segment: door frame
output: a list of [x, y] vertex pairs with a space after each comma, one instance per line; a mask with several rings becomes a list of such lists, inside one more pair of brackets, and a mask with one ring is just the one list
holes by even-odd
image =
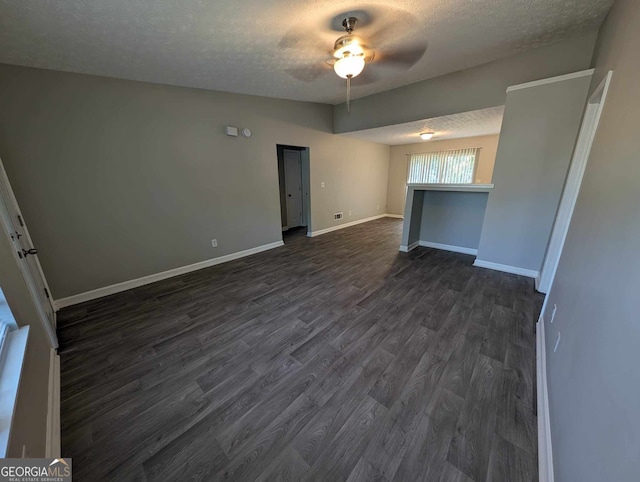
[[589, 99], [586, 107], [573, 156], [565, 184], [546, 254], [540, 274], [537, 290], [542, 293], [547, 293], [551, 290], [568, 231], [586, 167], [590, 154], [613, 75], [613, 71], [609, 71]]
[[[28, 267], [23, 263], [24, 259], [19, 257], [17, 252], [13, 247], [13, 240], [11, 240], [13, 256], [21, 272], [41, 322], [46, 333], [52, 348], [58, 349], [58, 342], [55, 329], [56, 321], [56, 307], [53, 301], [52, 294], [37, 256], [34, 258], [37, 269], [44, 287], [47, 291], [49, 295], [48, 299], [52, 309], [54, 327], [51, 326], [49, 320], [40, 303], [39, 296], [41, 296], [35, 283], [39, 280], [34, 280]], [[28, 245], [33, 247], [34, 245], [18, 203], [12, 188], [7, 174], [1, 159], [0, 160], [0, 203], [2, 203], [4, 210], [11, 216], [12, 209], [5, 204], [8, 202], [13, 204], [23, 222], [20, 223], [22, 234], [25, 238]], [[12, 238], [13, 226], [7, 224], [7, 220], [0, 216], [0, 224], [2, 227], [2, 231], [8, 238]], [[3, 195], [9, 198], [6, 202]]]
[[[304, 204], [305, 206], [304, 197], [304, 190], [302, 168], [302, 152], [296, 149], [283, 148], [284, 182], [285, 187], [287, 219], [287, 227], [289, 228], [293, 227], [306, 226], [305, 222]], [[300, 213], [299, 224], [296, 226], [289, 226], [289, 194], [291, 191], [288, 181], [290, 177], [287, 168], [287, 161], [285, 155], [285, 151], [296, 152], [298, 153], [298, 160], [297, 160], [300, 177], [299, 181], [300, 189]]]
[[[307, 226], [307, 235], [309, 236], [312, 231], [311, 200], [311, 186], [310, 179], [311, 175], [310, 156], [310, 148], [285, 144], [277, 144], [276, 147], [278, 165], [281, 160], [284, 167], [283, 151], [286, 149], [300, 151], [301, 170], [303, 195], [302, 198], [302, 218], [303, 226]], [[280, 202], [282, 206], [282, 197], [280, 197], [280, 176], [284, 176], [284, 171], [280, 173], [280, 169], [278, 166], [278, 189]], [[286, 230], [282, 227], [281, 231]], [[286, 203], [285, 210], [286, 212]]]

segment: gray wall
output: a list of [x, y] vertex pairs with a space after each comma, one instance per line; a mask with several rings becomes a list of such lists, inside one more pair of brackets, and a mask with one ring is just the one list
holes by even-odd
[[[332, 134], [332, 106], [239, 95], [11, 66], [0, 64], [0, 153], [39, 252], [41, 263], [56, 299], [281, 240], [281, 227], [276, 144], [311, 147], [311, 218], [314, 230], [335, 226], [333, 212], [353, 212], [343, 223], [385, 213], [386, 205], [389, 147]], [[226, 137], [224, 126], [250, 127], [255, 134], [250, 139]], [[217, 238], [219, 248], [211, 248], [211, 238]]]
[[[346, 103], [334, 107], [334, 129], [336, 133], [348, 132], [419, 120], [502, 105], [505, 101], [505, 91], [508, 86], [582, 70], [589, 68], [597, 31], [558, 43], [519, 54], [475, 67], [352, 101], [351, 113], [346, 113]], [[357, 86], [357, 77], [353, 84]]]
[[12, 247], [8, 238], [0, 226], [0, 285], [6, 297], [12, 312], [19, 326], [30, 325], [30, 329], [25, 360], [21, 377], [17, 403], [9, 443], [8, 456], [18, 458], [22, 456], [22, 446], [26, 446], [28, 457], [45, 457], [50, 346], [44, 328], [38, 320], [36, 309], [15, 259], [11, 251]]
[[[409, 215], [405, 212], [405, 227], [406, 225], [406, 219], [410, 218], [408, 237], [405, 244], [408, 246], [419, 241], [421, 232], [421, 224], [423, 207], [424, 203], [425, 191], [421, 190], [419, 191], [413, 191], [413, 202], [409, 208], [411, 211]], [[403, 238], [403, 244], [405, 241]]]
[[488, 193], [446, 192], [425, 191], [421, 222], [420, 241], [426, 241], [473, 249], [478, 248], [488, 197]]
[[484, 261], [537, 271], [541, 268], [584, 110], [591, 77], [586, 76], [574, 79], [512, 91], [508, 94], [493, 175], [494, 189], [489, 196], [479, 249], [478, 259]]
[[[640, 316], [640, 257], [637, 249], [640, 236], [640, 138], [637, 131], [640, 108], [640, 9], [637, 0], [617, 0], [602, 30], [595, 59], [596, 69], [592, 89], [598, 85], [607, 71], [614, 70], [614, 75], [589, 160], [554, 283], [549, 295], [546, 315], [548, 384], [556, 481], [568, 482], [635, 481], [640, 480]], [[553, 354], [552, 349], [558, 330], [563, 334], [558, 351]], [[554, 304], [558, 305], [554, 324], [548, 322]]]
[[491, 183], [499, 137], [499, 135], [484, 136], [434, 141], [403, 145], [391, 146], [388, 181], [387, 206], [387, 213], [403, 215], [406, 198], [406, 187], [408, 172], [409, 154], [478, 147], [481, 148], [477, 161], [476, 176], [474, 182], [486, 184]]

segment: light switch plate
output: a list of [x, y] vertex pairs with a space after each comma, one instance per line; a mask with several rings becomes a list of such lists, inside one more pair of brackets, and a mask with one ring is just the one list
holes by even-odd
[[238, 135], [238, 129], [237, 127], [227, 126], [226, 129], [226, 134], [229, 136], [237, 137]]

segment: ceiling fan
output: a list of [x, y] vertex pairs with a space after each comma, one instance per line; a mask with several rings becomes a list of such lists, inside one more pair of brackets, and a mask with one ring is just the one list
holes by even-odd
[[[358, 10], [335, 14], [325, 19], [311, 19], [307, 22], [296, 22], [280, 41], [279, 47], [296, 50], [301, 61], [295, 67], [284, 70], [297, 79], [310, 83], [325, 74], [333, 67], [334, 73], [347, 81], [347, 110], [350, 111], [351, 89], [351, 80], [357, 76], [359, 85], [367, 85], [396, 75], [400, 71], [409, 69], [421, 59], [427, 48], [425, 27], [418, 19], [408, 12], [388, 5], [362, 5]], [[328, 34], [342, 30], [346, 31], [333, 43], [333, 49], [328, 52], [325, 48]], [[353, 33], [358, 26], [358, 34]]]
[[333, 59], [329, 61], [333, 66], [335, 73], [340, 77], [346, 79], [347, 83], [347, 112], [350, 112], [351, 79], [361, 74], [364, 69], [367, 62], [372, 62], [375, 56], [375, 52], [367, 47], [360, 38], [352, 35], [358, 21], [358, 17], [348, 17], [343, 20], [342, 24], [347, 34], [337, 39], [334, 45]]

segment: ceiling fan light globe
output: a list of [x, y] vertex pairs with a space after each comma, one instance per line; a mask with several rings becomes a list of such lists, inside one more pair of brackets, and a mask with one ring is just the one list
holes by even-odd
[[431, 132], [424, 132], [426, 133], [421, 133], [420, 136], [422, 139], [423, 140], [428, 140], [432, 139], [435, 133]]
[[358, 76], [363, 70], [365, 66], [365, 60], [363, 56], [347, 56], [337, 60], [334, 65], [334, 70], [339, 77], [346, 79], [351, 77], [352, 78]]

